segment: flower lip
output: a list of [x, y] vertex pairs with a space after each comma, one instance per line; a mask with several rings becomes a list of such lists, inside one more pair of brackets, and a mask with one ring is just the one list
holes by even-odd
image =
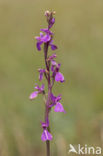
[[38, 91], [34, 91], [34, 92], [30, 94], [29, 98], [30, 100], [35, 99], [38, 95], [39, 94], [43, 93], [44, 91], [44, 84], [40, 85], [42, 86], [40, 88], [39, 85], [35, 84], [37, 85], [33, 88], [37, 90]]
[[43, 142], [48, 140], [52, 140], [53, 137], [52, 136], [50, 133], [50, 131], [49, 133], [47, 129], [44, 129], [42, 135], [41, 134], [41, 139]]
[[41, 121], [42, 129], [43, 127], [43, 132], [41, 136], [41, 140], [43, 141], [52, 140], [53, 137], [52, 136], [48, 130], [47, 131], [47, 127], [50, 126], [46, 123]]
[[64, 82], [64, 77], [62, 73], [58, 72], [57, 72], [55, 77], [55, 81], [60, 82]]
[[43, 42], [44, 41], [38, 41], [37, 44], [37, 48], [39, 52], [41, 50], [41, 46]]
[[38, 95], [38, 91], [34, 91], [34, 92], [30, 94], [29, 99], [31, 100], [35, 99]]
[[66, 113], [66, 112], [63, 107], [61, 103], [57, 102], [55, 107], [54, 110], [56, 112], [62, 112]]

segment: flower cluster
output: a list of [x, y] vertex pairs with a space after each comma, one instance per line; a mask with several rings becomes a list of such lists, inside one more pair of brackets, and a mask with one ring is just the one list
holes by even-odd
[[55, 60], [56, 56], [56, 54], [54, 53], [50, 55], [48, 55], [48, 48], [50, 47], [53, 51], [57, 49], [57, 47], [54, 43], [53, 45], [53, 35], [54, 35], [51, 30], [50, 30], [52, 26], [53, 26], [55, 22], [55, 18], [53, 16], [54, 12], [52, 12], [46, 11], [45, 14], [48, 23], [48, 27], [44, 29], [39, 29], [41, 30], [40, 35], [35, 37], [37, 41], [36, 46], [38, 51], [41, 51], [41, 46], [44, 45], [44, 53], [45, 65], [46, 67], [42, 69], [38, 69], [39, 75], [39, 81], [42, 81], [44, 76], [46, 78], [48, 86], [48, 90], [47, 97], [45, 95], [44, 84], [40, 85], [42, 86], [40, 88], [39, 85], [36, 84], [35, 88], [36, 90], [31, 94], [29, 98], [31, 99], [31, 100], [36, 98], [39, 95], [37, 94], [41, 94], [46, 97], [45, 102], [45, 110], [46, 108], [45, 115], [45, 122], [41, 122], [42, 128], [43, 128], [43, 132], [41, 137], [42, 141], [52, 140], [53, 137], [52, 136], [49, 129], [50, 124], [49, 123], [49, 115], [50, 111], [54, 106], [54, 111], [57, 112], [64, 112], [65, 114], [65, 111], [61, 103], [60, 104], [61, 96], [62, 95], [55, 96], [52, 91], [53, 86], [55, 81], [58, 82], [63, 83], [64, 81], [64, 77], [62, 73], [60, 72], [60, 68], [61, 64], [56, 62]]

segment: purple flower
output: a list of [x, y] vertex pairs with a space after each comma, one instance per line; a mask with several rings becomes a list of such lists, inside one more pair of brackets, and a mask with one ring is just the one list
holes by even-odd
[[29, 96], [29, 100], [30, 98], [31, 100], [36, 98], [38, 95], [38, 91], [36, 91], [30, 94], [32, 95]]
[[57, 102], [61, 100], [61, 95], [58, 95], [57, 97], [52, 94], [54, 93], [51, 93], [51, 100], [52, 104], [49, 106], [50, 108], [54, 106], [54, 104], [55, 106]]
[[56, 61], [55, 60], [51, 60], [51, 65], [52, 63], [51, 70], [53, 72], [58, 72], [60, 68], [61, 64], [56, 63]]
[[43, 132], [41, 136], [41, 140], [43, 141], [52, 140], [53, 137], [52, 136], [50, 133], [51, 132], [48, 132], [47, 128], [49, 125], [45, 123], [41, 122], [43, 130]]
[[42, 29], [40, 30], [46, 33], [45, 35], [41, 32], [40, 31], [40, 36], [37, 36], [35, 37], [37, 41], [37, 48], [40, 52], [41, 48], [41, 45], [44, 43], [46, 43], [51, 40], [51, 36], [53, 33], [48, 29]]
[[55, 103], [61, 100], [61, 95], [58, 95], [57, 97], [52, 94], [54, 93], [51, 93], [51, 98], [52, 102], [56, 102]]
[[35, 99], [38, 95], [39, 94], [43, 93], [44, 89], [44, 85], [43, 83], [41, 87], [40, 88], [37, 84], [35, 88], [37, 91], [34, 91], [34, 92], [30, 94], [29, 99], [31, 100]]
[[56, 73], [57, 72], [58, 72], [60, 67], [58, 65], [55, 60], [51, 60], [51, 70], [53, 73], [52, 72], [52, 77], [55, 77]]
[[50, 98], [51, 96], [51, 100], [54, 104], [56, 101], [56, 96], [52, 95], [54, 94], [52, 92], [51, 94]]
[[48, 130], [44, 128], [43, 131], [42, 136], [41, 134], [41, 139], [43, 142], [48, 140], [52, 140], [53, 137], [52, 136], [50, 132], [48, 132]]
[[[49, 43], [49, 47], [50, 45], [52, 50], [56, 50], [57, 48], [57, 46], [53, 44], [53, 40], [51, 39], [53, 34], [48, 28], [44, 28], [46, 29], [40, 29], [42, 32], [40, 32], [40, 36], [37, 36], [35, 37], [37, 41], [37, 48], [40, 52], [41, 48], [41, 46], [43, 43], [47, 43], [48, 41]], [[42, 33], [43, 32], [45, 33], [45, 35]], [[49, 41], [50, 41], [51, 42], [49, 42]]]
[[55, 112], [62, 112], [66, 113], [61, 103], [57, 102], [54, 109]]
[[[57, 65], [56, 61], [55, 60], [51, 60], [51, 62], [52, 66], [56, 67]], [[52, 70], [52, 69], [51, 68], [51, 70]]]
[[58, 72], [57, 72], [55, 76], [55, 81], [60, 82], [64, 82], [64, 77], [62, 73]]
[[52, 95], [54, 94], [52, 92], [50, 97], [51, 99], [51, 103], [53, 103], [49, 105], [50, 108], [54, 106], [56, 103], [56, 96]]
[[41, 81], [43, 78], [43, 74], [45, 73], [45, 69], [40, 69], [38, 70], [40, 74], [39, 75], [39, 80]]
[[59, 71], [61, 64], [57, 64], [56, 61], [52, 60], [51, 61], [51, 65], [52, 63], [51, 70], [53, 72], [52, 77], [55, 77], [55, 81], [58, 82], [64, 82], [64, 77], [62, 73], [60, 72]]
[[59, 101], [61, 100], [61, 95], [58, 95], [57, 97], [52, 94], [54, 93], [51, 93], [51, 98], [52, 104], [48, 107], [52, 108], [51, 107], [55, 106], [54, 111], [57, 112], [62, 112], [66, 113], [62, 105]]

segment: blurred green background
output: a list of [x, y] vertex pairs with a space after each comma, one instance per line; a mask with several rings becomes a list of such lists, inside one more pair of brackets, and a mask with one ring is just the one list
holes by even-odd
[[61, 93], [63, 98], [62, 103], [67, 113], [65, 114], [52, 112], [50, 116], [52, 133], [54, 138], [51, 144], [51, 150], [52, 156], [67, 156], [70, 143], [74, 145], [80, 144], [83, 145], [85, 144], [99, 146], [103, 146], [103, 0], [36, 0], [0, 0], [0, 156], [45, 156], [45, 143], [42, 143], [41, 138], [42, 129], [39, 121], [44, 119], [44, 105], [40, 96], [35, 100], [31, 102], [28, 97], [33, 90], [34, 85], [38, 80], [38, 74], [37, 69], [44, 66], [43, 59], [43, 52], [38, 52], [35, 46], [36, 42], [33, 37], [39, 34], [41, 28], [45, 28], [47, 24], [44, 15], [45, 10], [56, 10], [56, 22], [52, 30], [55, 34], [54, 39], [59, 48], [56, 52], [58, 56], [57, 60], [62, 63], [61, 70], [65, 77], [66, 81], [63, 85], [55, 84], [54, 92], [57, 95]]

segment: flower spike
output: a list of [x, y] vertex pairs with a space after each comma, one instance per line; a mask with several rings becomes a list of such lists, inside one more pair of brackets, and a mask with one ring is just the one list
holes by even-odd
[[41, 139], [44, 143], [46, 140], [47, 150], [47, 155], [49, 156], [50, 154], [50, 150], [49, 146], [50, 142], [53, 138], [53, 137], [50, 131], [50, 122], [49, 118], [50, 110], [54, 108], [54, 112], [62, 112], [66, 113], [63, 106], [60, 102], [61, 98], [61, 95], [55, 96], [53, 92], [52, 92], [55, 80], [57, 82], [61, 82], [61, 83], [65, 81], [64, 78], [63, 74], [60, 72], [60, 68], [61, 64], [56, 62], [55, 60], [56, 58], [56, 53], [48, 54], [48, 50], [50, 49], [53, 51], [57, 49], [58, 48], [54, 43], [54, 34], [51, 30], [51, 29], [55, 23], [55, 19], [54, 16], [55, 12], [53, 11], [51, 12], [46, 10], [45, 15], [48, 24], [46, 28], [40, 29], [40, 35], [35, 37], [36, 41], [36, 46], [38, 51], [41, 51], [42, 46], [44, 46], [43, 52], [44, 54], [44, 59], [45, 67], [38, 69], [39, 75], [39, 81], [44, 81], [44, 78], [46, 78], [48, 91], [47, 90], [47, 94], [44, 89], [44, 85], [43, 83], [40, 87], [37, 83], [34, 88], [36, 90], [30, 94], [29, 99], [31, 100], [35, 99], [40, 93], [43, 97], [43, 98], [45, 105], [45, 118], [43, 123], [41, 120], [41, 123], [43, 131], [41, 135]]

